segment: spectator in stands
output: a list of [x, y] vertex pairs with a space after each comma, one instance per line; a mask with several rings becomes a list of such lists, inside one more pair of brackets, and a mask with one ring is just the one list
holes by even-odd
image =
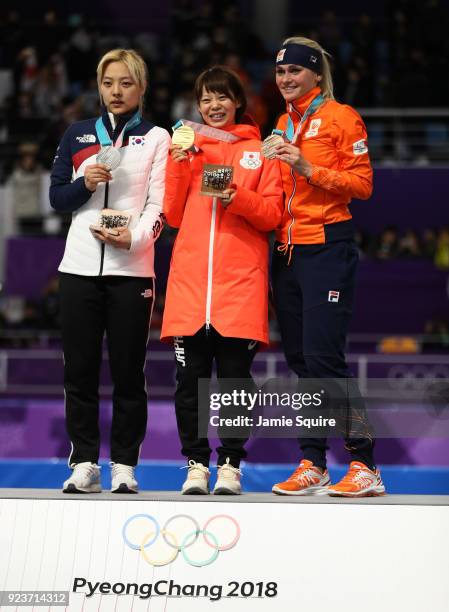
[[12, 209], [15, 229], [15, 233], [20, 233], [23, 229], [23, 225], [27, 222], [35, 222], [42, 214], [40, 208], [41, 189], [42, 177], [42, 168], [37, 159], [38, 148], [36, 144], [30, 143], [25, 143], [19, 146], [19, 159], [8, 181], [8, 183], [12, 190], [13, 205]]
[[374, 442], [364, 412], [364, 405], [344, 356], [347, 331], [351, 316], [358, 257], [352, 220], [348, 205], [352, 198], [368, 199], [372, 191], [372, 170], [368, 153], [366, 128], [359, 114], [349, 106], [338, 103], [334, 99], [332, 77], [327, 53], [316, 41], [302, 37], [293, 37], [284, 42], [276, 57], [276, 83], [287, 105], [287, 112], [278, 121], [277, 127], [285, 136], [274, 149], [280, 162], [287, 205], [277, 235], [273, 256], [272, 281], [274, 299], [285, 355], [290, 368], [301, 378], [329, 379], [344, 379], [344, 385], [350, 390], [348, 399], [350, 419], [344, 426], [346, 445], [352, 456], [349, 471], [339, 483], [331, 486], [326, 464], [326, 437], [301, 438], [299, 442], [304, 458], [290, 478], [273, 486], [273, 492], [285, 495], [304, 495], [320, 493], [338, 496], [358, 497], [384, 494], [385, 489], [373, 455]]
[[[98, 462], [100, 446], [98, 388], [104, 336], [106, 332], [113, 385], [113, 415], [111, 436], [112, 492], [137, 493], [138, 486], [134, 473], [147, 424], [147, 399], [144, 369], [147, 342], [154, 292], [154, 244], [162, 228], [162, 205], [166, 161], [170, 139], [167, 132], [142, 118], [143, 101], [147, 83], [147, 69], [142, 57], [132, 50], [116, 49], [104, 54], [97, 68], [98, 89], [104, 107], [101, 117], [72, 124], [66, 131], [58, 148], [51, 176], [50, 201], [55, 210], [74, 212], [66, 244], [64, 256], [60, 266], [61, 321], [64, 356], [64, 376], [67, 427], [72, 446], [69, 464], [74, 471], [63, 487], [65, 493], [101, 492]], [[109, 208], [111, 216], [101, 216], [103, 208]]]
[[356, 244], [358, 248], [359, 256], [362, 260], [368, 253], [368, 247], [370, 240], [370, 236], [365, 232], [359, 229], [356, 229], [354, 237]]
[[375, 254], [376, 258], [385, 260], [394, 258], [398, 255], [399, 249], [399, 240], [397, 228], [390, 226], [385, 229], [381, 234], [378, 240], [378, 243], [375, 250]]
[[435, 255], [436, 245], [436, 232], [432, 229], [428, 228], [423, 231], [422, 238], [422, 253], [425, 258], [433, 260]]
[[41, 324], [42, 329], [47, 330], [55, 330], [60, 329], [61, 324], [60, 315], [59, 277], [56, 275], [49, 279], [42, 292], [41, 299], [39, 305]]
[[52, 117], [55, 113], [59, 111], [63, 98], [66, 96], [68, 88], [65, 64], [60, 54], [54, 54], [49, 60], [46, 65], [44, 65], [39, 74], [35, 89], [35, 102], [38, 113], [44, 117]]
[[447, 320], [441, 317], [434, 317], [426, 322], [424, 331], [423, 350], [438, 352], [445, 351], [446, 353], [449, 349], [449, 324]]
[[191, 87], [181, 91], [174, 99], [171, 110], [171, 121], [174, 123], [180, 119], [185, 119], [197, 122], [201, 120], [201, 116], [199, 114], [197, 105]]
[[398, 246], [398, 253], [399, 257], [418, 258], [422, 256], [422, 253], [417, 233], [411, 229], [407, 229], [402, 237], [400, 238]]
[[439, 231], [437, 239], [435, 256], [434, 261], [436, 266], [441, 269], [449, 269], [449, 227], [444, 227]]

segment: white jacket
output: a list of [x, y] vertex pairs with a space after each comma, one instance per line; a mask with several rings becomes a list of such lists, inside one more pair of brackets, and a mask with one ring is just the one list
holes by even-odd
[[[67, 239], [64, 255], [58, 271], [88, 276], [109, 275], [154, 277], [154, 244], [163, 227], [162, 205], [164, 194], [165, 169], [170, 139], [168, 132], [143, 120], [140, 124], [127, 133], [120, 151], [121, 159], [120, 166], [112, 172], [113, 179], [109, 182], [107, 207], [119, 211], [131, 212], [130, 230], [132, 238], [130, 250], [120, 249], [101, 242], [92, 235], [89, 226], [98, 222], [101, 211], [105, 204], [106, 184], [100, 183], [94, 193], [87, 190], [84, 183], [84, 173], [86, 166], [96, 163], [96, 156], [100, 148], [95, 130], [95, 119], [74, 123], [68, 128], [59, 146], [51, 177], [50, 200], [56, 210], [72, 210], [72, 220]], [[68, 166], [71, 166], [71, 180], [67, 181]], [[104, 121], [107, 126], [107, 117], [104, 113]], [[109, 114], [109, 122], [114, 120]]]

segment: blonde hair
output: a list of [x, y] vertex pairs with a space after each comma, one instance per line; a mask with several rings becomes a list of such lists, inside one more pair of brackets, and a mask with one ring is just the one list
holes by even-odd
[[97, 82], [100, 99], [102, 102], [101, 89], [101, 84], [108, 66], [114, 62], [122, 62], [127, 68], [132, 78], [140, 89], [142, 89], [142, 94], [139, 101], [139, 108], [142, 113], [143, 107], [143, 101], [144, 95], [148, 82], [148, 72], [146, 64], [142, 56], [132, 49], [127, 49], [117, 48], [106, 53], [100, 60], [97, 67]]
[[322, 56], [322, 78], [319, 84], [323, 97], [327, 100], [334, 100], [333, 83], [329, 59], [331, 55], [321, 47], [321, 45], [314, 40], [298, 36], [296, 37], [290, 37], [283, 41], [283, 46], [289, 44], [294, 44], [305, 45], [319, 51]]

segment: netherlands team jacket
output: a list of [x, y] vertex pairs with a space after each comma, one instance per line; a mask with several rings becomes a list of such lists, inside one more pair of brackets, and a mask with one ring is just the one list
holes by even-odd
[[[86, 188], [84, 181], [85, 166], [96, 163], [96, 156], [101, 148], [95, 130], [95, 118], [75, 123], [68, 128], [63, 137], [56, 154], [51, 175], [50, 200], [52, 207], [59, 211], [72, 212], [72, 220], [67, 239], [64, 255], [58, 270], [63, 272], [89, 276], [114, 275], [145, 277], [154, 277], [154, 244], [162, 228], [162, 207], [164, 192], [165, 169], [170, 139], [168, 132], [144, 120], [127, 133], [119, 150], [121, 158], [120, 166], [112, 172], [113, 179], [107, 185], [101, 182], [93, 193]], [[90, 233], [89, 226], [97, 223], [103, 207], [131, 213], [130, 229], [132, 242], [129, 250], [119, 249], [101, 242]], [[114, 143], [130, 115], [122, 117], [114, 128], [112, 124], [113, 116], [105, 112], [102, 118]]]
[[[295, 172], [286, 163], [281, 163], [281, 169], [286, 201], [281, 227], [277, 232], [276, 237], [279, 242], [291, 244], [320, 244], [330, 241], [352, 237], [352, 223], [347, 223], [352, 217], [348, 207], [352, 198], [368, 199], [372, 192], [372, 170], [368, 153], [366, 128], [360, 116], [352, 107], [329, 99], [305, 120], [296, 143], [303, 155], [313, 166], [313, 172], [309, 180]], [[321, 92], [317, 86], [300, 99], [289, 105], [289, 112], [279, 118], [277, 129], [286, 130], [289, 114], [296, 129], [302, 117], [312, 100]]]
[[[252, 339], [268, 344], [268, 233], [280, 224], [283, 208], [283, 196], [279, 165], [276, 160], [268, 160], [262, 157], [259, 129], [253, 125], [237, 124], [225, 129], [241, 139], [231, 144], [196, 134], [195, 142], [198, 152], [189, 156], [189, 160], [177, 163], [169, 157], [166, 173], [166, 188], [164, 200], [164, 211], [168, 224], [179, 229], [173, 252], [168, 282], [161, 338], [166, 340], [174, 336], [193, 335], [203, 326], [212, 325], [222, 336]], [[207, 163], [229, 165], [234, 167], [234, 183], [237, 189], [233, 202], [225, 209], [216, 198], [200, 195], [203, 165]]]

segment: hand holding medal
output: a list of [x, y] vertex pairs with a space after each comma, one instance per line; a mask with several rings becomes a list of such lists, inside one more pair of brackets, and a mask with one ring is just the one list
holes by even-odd
[[187, 157], [187, 153], [192, 147], [194, 143], [195, 134], [192, 128], [186, 125], [181, 124], [179, 127], [173, 127], [172, 146], [170, 152], [174, 161], [179, 162], [184, 161]]
[[262, 143], [261, 151], [263, 156], [267, 159], [276, 159], [276, 147], [280, 146], [280, 145], [284, 144], [284, 139], [281, 134], [273, 133], [267, 137]]
[[284, 143], [275, 146], [275, 156], [278, 160], [287, 164], [296, 172], [300, 175], [310, 179], [313, 171], [313, 166], [302, 154], [298, 146], [288, 143], [282, 142]]
[[98, 163], [96, 164], [86, 166], [84, 174], [84, 180], [86, 188], [91, 192], [95, 192], [99, 183], [106, 182], [112, 180], [112, 176], [105, 164]]

